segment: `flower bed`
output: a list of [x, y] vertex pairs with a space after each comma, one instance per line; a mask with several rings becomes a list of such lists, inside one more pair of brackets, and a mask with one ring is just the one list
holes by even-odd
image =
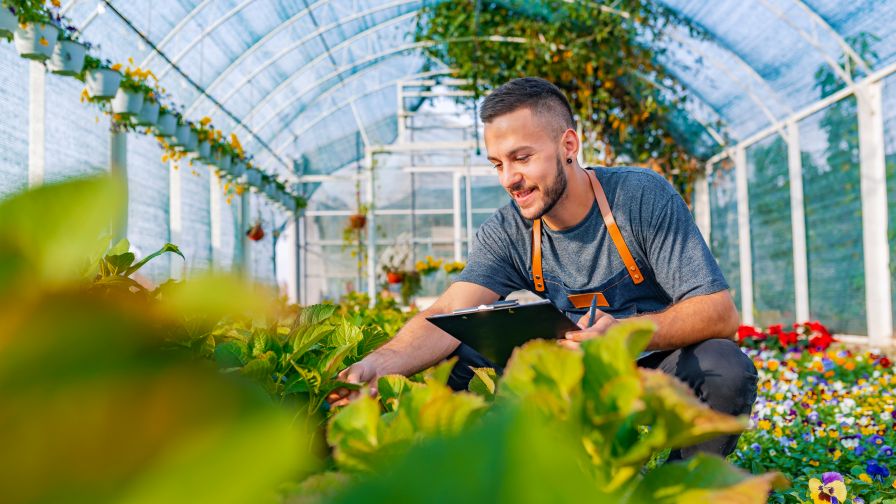
[[837, 342], [821, 323], [796, 324], [792, 331], [787, 331], [779, 324], [762, 331], [746, 326], [740, 328], [739, 337], [742, 347], [753, 360], [759, 373], [759, 392], [751, 420], [751, 429], [745, 432], [733, 457], [734, 462], [756, 474], [775, 469], [791, 478], [792, 488], [773, 496], [771, 502], [885, 502], [896, 497], [896, 481], [891, 473], [896, 434], [893, 390], [896, 380], [889, 358], [877, 352], [852, 350]]

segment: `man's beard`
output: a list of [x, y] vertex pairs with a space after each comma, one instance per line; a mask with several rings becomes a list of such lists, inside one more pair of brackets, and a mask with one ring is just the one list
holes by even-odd
[[[567, 179], [563, 165], [562, 160], [558, 155], [557, 160], [557, 171], [554, 179], [552, 183], [544, 187], [542, 191], [543, 193], [544, 204], [541, 210], [533, 217], [523, 216], [531, 220], [539, 219], [551, 211], [566, 191], [567, 183]], [[523, 185], [509, 189], [511, 193], [525, 189]]]

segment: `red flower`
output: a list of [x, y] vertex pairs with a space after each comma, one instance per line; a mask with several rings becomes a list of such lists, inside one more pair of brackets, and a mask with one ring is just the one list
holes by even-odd
[[809, 351], [814, 353], [818, 352], [822, 352], [828, 348], [835, 339], [826, 332], [823, 334], [817, 335], [813, 337], [809, 340]]
[[749, 338], [754, 338], [763, 339], [765, 338], [757, 338], [764, 335], [758, 331], [757, 331], [755, 327], [747, 325], [741, 325], [738, 329], [738, 341], [741, 342]]
[[781, 346], [786, 348], [793, 345], [797, 344], [798, 338], [798, 334], [795, 332], [782, 332], [777, 335], [779, 342]]
[[892, 364], [890, 360], [886, 357], [882, 357], [878, 362], [881, 366], [885, 368], [889, 368]]

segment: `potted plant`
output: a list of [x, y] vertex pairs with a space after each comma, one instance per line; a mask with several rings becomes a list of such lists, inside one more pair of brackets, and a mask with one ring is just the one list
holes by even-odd
[[379, 263], [388, 283], [393, 284], [399, 284], [403, 282], [407, 273], [412, 269], [409, 264], [411, 257], [412, 247], [409, 234], [403, 233], [397, 237], [395, 243], [385, 248], [381, 254]]
[[425, 276], [429, 276], [438, 271], [443, 263], [443, 259], [434, 259], [431, 255], [427, 255], [423, 261], [417, 261], [415, 267], [416, 271], [421, 275]]
[[251, 228], [246, 232], [246, 236], [253, 241], [260, 241], [265, 235], [260, 219], [259, 218]]
[[139, 126], [151, 127], [156, 125], [160, 118], [161, 108], [159, 101], [157, 92], [154, 89], [145, 95], [143, 105], [139, 114], [134, 119], [134, 123]]
[[86, 86], [86, 93], [91, 100], [110, 100], [115, 97], [122, 80], [122, 76], [118, 71], [120, 65], [110, 65], [108, 61], [104, 62], [88, 54], [85, 58], [83, 76]]
[[160, 107], [158, 119], [155, 125], [155, 129], [158, 135], [162, 137], [171, 137], [175, 136], [177, 129], [178, 117], [174, 111]]
[[367, 205], [359, 204], [356, 213], [349, 216], [348, 220], [348, 224], [347, 228], [351, 230], [360, 230], [365, 228], [367, 220], [366, 215], [368, 213], [368, 209]]
[[21, 57], [39, 61], [44, 61], [51, 57], [60, 34], [60, 30], [57, 24], [58, 22], [40, 0], [19, 0], [14, 3], [14, 11], [18, 19], [18, 24], [15, 29], [14, 36], [15, 46]]
[[8, 40], [12, 39], [18, 25], [18, 18], [15, 11], [15, 8], [6, 1], [2, 1], [0, 4], [0, 37], [5, 38]]
[[190, 123], [181, 119], [176, 127], [175, 134], [170, 144], [171, 146], [182, 150], [190, 142], [192, 127], [191, 123]]
[[449, 262], [444, 265], [444, 269], [449, 276], [459, 273], [465, 268], [465, 262], [461, 261], [452, 261], [454, 262]]
[[51, 57], [47, 62], [47, 68], [53, 73], [68, 76], [76, 76], [80, 74], [84, 67], [85, 59], [87, 52], [90, 48], [90, 44], [79, 40], [78, 30], [60, 17], [60, 22], [63, 27], [60, 33], [60, 38], [54, 49]]
[[123, 75], [120, 85], [115, 97], [112, 102], [112, 109], [113, 113], [128, 117], [137, 115], [141, 112], [145, 98], [149, 94], [153, 92], [153, 88], [148, 83], [150, 79], [155, 80], [155, 76], [150, 70], [146, 70], [136, 67], [133, 58], [128, 59], [129, 66], [124, 68]]

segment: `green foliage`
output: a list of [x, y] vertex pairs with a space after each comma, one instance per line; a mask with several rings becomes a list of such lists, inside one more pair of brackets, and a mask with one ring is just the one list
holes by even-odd
[[[654, 333], [652, 324], [632, 322], [616, 326], [603, 337], [584, 342], [582, 353], [567, 350], [547, 341], [534, 341], [515, 351], [501, 380], [492, 373], [476, 369], [475, 393], [450, 393], [444, 383], [453, 361], [432, 370], [422, 385], [397, 376], [381, 377], [378, 384], [382, 405], [366, 395], [331, 417], [327, 439], [339, 467], [345, 471], [382, 474], [381, 478], [366, 478], [342, 497], [347, 502], [380, 498], [419, 500], [423, 494], [448, 502], [460, 499], [541, 502], [546, 491], [559, 492], [553, 500], [571, 500], [577, 497], [601, 495], [617, 502], [691, 502], [718, 498], [726, 502], [764, 502], [772, 488], [787, 484], [777, 473], [754, 477], [715, 457], [703, 456], [688, 461], [644, 468], [650, 459], [663, 450], [691, 445], [719, 435], [741, 432], [746, 421], [718, 413], [699, 402], [685, 385], [658, 371], [639, 369], [634, 362]], [[437, 478], [416, 484], [413, 474], [456, 474], [462, 470], [464, 478]]]
[[538, 76], [549, 80], [565, 92], [584, 131], [583, 147], [586, 161], [612, 165], [616, 160], [649, 165], [672, 176], [679, 187], [690, 179], [700, 166], [694, 156], [709, 154], [686, 151], [703, 126], [690, 124], [694, 134], [680, 134], [671, 123], [687, 98], [682, 86], [657, 63], [659, 45], [668, 30], [685, 28], [694, 36], [703, 36], [696, 27], [659, 3], [640, 0], [618, 1], [609, 8], [594, 2], [567, 2], [560, 0], [477, 2], [462, 0], [451, 0], [424, 7], [418, 20], [416, 40], [432, 43], [426, 49], [429, 54], [456, 70], [456, 76], [474, 82], [472, 89], [479, 94], [519, 76]]
[[[278, 485], [313, 470], [313, 453], [304, 418], [292, 418], [246, 380], [224, 376], [181, 352], [163, 348], [166, 337], [182, 330], [183, 308], [199, 304], [182, 294], [177, 303], [135, 295], [127, 289], [97, 289], [86, 274], [92, 257], [102, 257], [111, 276], [123, 276], [138, 266], [128, 254], [124, 241], [107, 252], [108, 240], [102, 239], [122, 200], [122, 188], [106, 177], [45, 186], [0, 202], [0, 254], [3, 274], [0, 278], [0, 360], [0, 442], [5, 450], [0, 462], [0, 498], [4, 503], [45, 502], [276, 502]], [[196, 297], [225, 296], [239, 303], [253, 297], [250, 291], [233, 289], [222, 294], [194, 288], [189, 294]]]

